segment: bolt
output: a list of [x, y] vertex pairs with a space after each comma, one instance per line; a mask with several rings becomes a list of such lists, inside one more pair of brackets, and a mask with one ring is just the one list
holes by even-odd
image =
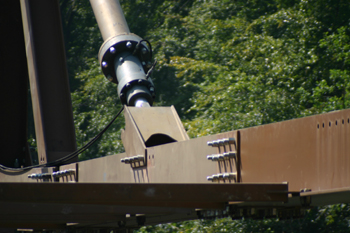
[[223, 153], [223, 156], [226, 158], [235, 158], [236, 157], [236, 153], [234, 152], [227, 152]]
[[68, 170], [69, 174], [75, 174], [75, 169], [70, 169]]
[[116, 51], [117, 50], [113, 47], [109, 47], [111, 48], [109, 49], [110, 53], [114, 54]]
[[139, 161], [144, 160], [144, 156], [142, 155], [138, 155], [137, 157]]
[[224, 145], [224, 141], [225, 140], [221, 139], [217, 141], [219, 145]]
[[119, 60], [120, 63], [123, 63], [124, 62], [124, 58], [122, 57], [120, 57]]
[[130, 86], [130, 83], [128, 83], [124, 86], [127, 88], [131, 87]]
[[110, 75], [108, 75], [107, 78], [111, 83], [113, 81], [113, 77]]
[[214, 147], [218, 147], [219, 146], [219, 142], [217, 141], [213, 141], [212, 146]]
[[150, 92], [154, 92], [154, 87], [150, 87]]
[[229, 138], [225, 138], [224, 137], [223, 142], [225, 145], [229, 144]]
[[142, 48], [142, 54], [146, 54], [148, 51], [146, 48]]
[[219, 145], [218, 141], [214, 141], [216, 140], [212, 141], [208, 141], [207, 144], [209, 146], [216, 147], [220, 146]]
[[131, 162], [130, 158], [125, 158], [125, 163], [130, 163]]
[[147, 64], [144, 62], [142, 62], [142, 65], [145, 66]]
[[102, 63], [102, 67], [105, 68], [109, 67], [108, 66], [108, 63], [104, 61]]
[[130, 49], [132, 46], [132, 44], [129, 40], [126, 44], [126, 47]]
[[235, 138], [229, 138], [229, 142], [230, 144], [234, 144], [235, 142]]

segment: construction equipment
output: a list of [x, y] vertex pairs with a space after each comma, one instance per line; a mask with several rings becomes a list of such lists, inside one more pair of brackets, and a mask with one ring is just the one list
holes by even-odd
[[[76, 146], [58, 3], [52, 0], [22, 1], [12, 1], [7, 13], [0, 17], [22, 17], [24, 34], [19, 33], [18, 40], [8, 41], [16, 50], [15, 56], [27, 61], [14, 64], [12, 59], [4, 59], [5, 75], [15, 75], [12, 79], [4, 80], [6, 88], [11, 84], [16, 91], [10, 93], [3, 90], [3, 99], [12, 99], [19, 113], [9, 119], [2, 114], [2, 128], [23, 121], [27, 96], [14, 80], [24, 84], [29, 75], [38, 148], [39, 166], [32, 166], [24, 138], [25, 124], [8, 129], [6, 136], [11, 143], [2, 147], [1, 164], [8, 167], [23, 166], [18, 169], [6, 169], [2, 165], [0, 172], [0, 225], [1, 229], [67, 230], [79, 232], [88, 229], [130, 230], [145, 225], [201, 218], [211, 218], [229, 216], [234, 219], [244, 217], [258, 218], [271, 217], [288, 218], [302, 216], [307, 208], [350, 201], [350, 110], [346, 110], [234, 131], [189, 140], [174, 107], [151, 107], [154, 95], [154, 86], [148, 75], [153, 66], [151, 48], [147, 42], [130, 32], [117, 0], [90, 0], [105, 42], [100, 49], [99, 58], [103, 72], [109, 80], [118, 84], [117, 92], [124, 106], [126, 127], [122, 135], [125, 153], [80, 162], [66, 155], [76, 152]], [[22, 30], [22, 23], [17, 23], [16, 32]], [[158, 122], [170, 122], [161, 127]], [[13, 154], [11, 148], [21, 148]], [[14, 73], [13, 70], [20, 70], [24, 73]]]

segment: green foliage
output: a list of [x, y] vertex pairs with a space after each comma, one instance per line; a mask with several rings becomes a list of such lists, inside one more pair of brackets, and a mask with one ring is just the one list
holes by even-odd
[[197, 220], [166, 224], [162, 224], [154, 226], [145, 226], [134, 232], [136, 233], [157, 232], [166, 233], [164, 232], [181, 233], [220, 232], [263, 232], [267, 233], [288, 232], [303, 232], [307, 233], [316, 232], [350, 232], [349, 226], [350, 222], [350, 208], [349, 204], [340, 204], [338, 205], [326, 206], [309, 210], [304, 218], [298, 219], [281, 220], [277, 218], [271, 219], [258, 220], [250, 219], [232, 220], [229, 218], [224, 218], [212, 220]]
[[[116, 86], [108, 81], [101, 73], [98, 62], [94, 59], [90, 59], [85, 62], [89, 64], [90, 69], [76, 74], [76, 78], [85, 84], [81, 86], [72, 93], [73, 110], [75, 121], [77, 144], [84, 145], [100, 132], [112, 119], [117, 113], [120, 107], [118, 103], [118, 98], [116, 93]], [[82, 160], [123, 152], [123, 149], [120, 136], [122, 127], [124, 126], [124, 119], [121, 115], [108, 130], [108, 131], [98, 143], [90, 148], [84, 153], [80, 155], [79, 159]]]

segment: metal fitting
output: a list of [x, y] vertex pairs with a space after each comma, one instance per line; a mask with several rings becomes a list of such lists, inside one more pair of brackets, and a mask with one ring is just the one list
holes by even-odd
[[129, 49], [132, 47], [132, 43], [129, 41], [126, 43], [126, 47]]
[[141, 52], [143, 53], [141, 54], [145, 54], [144, 55], [148, 53], [148, 50], [146, 48], [142, 48]]
[[210, 181], [216, 181], [221, 179], [236, 180], [236, 178], [237, 174], [235, 173], [218, 173], [220, 174], [215, 174], [211, 176], [207, 176], [207, 180]]
[[[119, 97], [122, 103], [129, 106], [134, 106], [137, 99], [142, 98], [146, 99], [150, 106], [152, 105], [155, 95], [149, 92], [149, 87], [155, 87], [151, 79], [146, 77], [146, 73], [152, 68], [146, 65], [151, 62], [152, 58], [151, 56], [145, 56], [143, 50], [150, 54], [149, 49], [146, 43], [142, 43], [142, 38], [134, 34], [130, 33], [128, 34], [121, 34], [107, 39], [100, 48], [99, 59], [102, 69], [102, 71], [108, 80], [118, 84], [118, 88], [117, 89]], [[141, 79], [141, 83], [137, 81]], [[130, 86], [126, 86], [127, 82]]]
[[236, 157], [236, 152], [226, 152], [222, 154], [219, 154], [207, 155], [207, 159], [209, 160], [216, 161], [227, 159], [234, 158]]
[[207, 144], [209, 146], [216, 147], [225, 145], [234, 144], [235, 142], [235, 138], [224, 138], [222, 139], [215, 140], [211, 141], [208, 141]]
[[114, 54], [116, 51], [117, 50], [113, 47], [110, 47], [109, 50], [111, 54]]
[[236, 152], [227, 152], [223, 153], [223, 155], [225, 159], [236, 158]]
[[53, 176], [49, 173], [40, 173], [36, 174], [34, 173], [30, 175], [28, 175], [28, 178], [33, 179], [38, 179], [36, 180], [41, 179], [51, 179], [51, 176]]
[[55, 172], [52, 173], [52, 177], [57, 178], [58, 178], [66, 176], [75, 175], [76, 171], [75, 169], [66, 169], [68, 170], [64, 170]]
[[144, 161], [144, 156], [142, 155], [136, 155], [138, 156], [126, 157], [121, 159], [121, 163], [122, 162], [126, 164], [137, 162]]

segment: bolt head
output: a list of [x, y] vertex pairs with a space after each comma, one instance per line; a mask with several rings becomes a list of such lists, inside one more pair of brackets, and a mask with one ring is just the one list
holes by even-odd
[[132, 44], [129, 40], [126, 44], [126, 47], [130, 49], [132, 46]]
[[142, 50], [142, 54], [147, 54], [148, 52], [148, 50], [146, 48], [142, 48], [141, 52]]
[[111, 48], [109, 49], [110, 53], [114, 54], [116, 51], [117, 50], [113, 47], [109, 47]]
[[154, 92], [154, 87], [150, 87], [150, 91], [153, 92]]
[[144, 62], [142, 62], [142, 65], [145, 66], [147, 64]]
[[149, 70], [152, 66], [153, 65], [152, 62], [148, 61], [150, 62], [147, 62], [147, 67]]
[[108, 66], [108, 64], [105, 60], [104, 62], [103, 60], [102, 65], [103, 68], [107, 68]]

